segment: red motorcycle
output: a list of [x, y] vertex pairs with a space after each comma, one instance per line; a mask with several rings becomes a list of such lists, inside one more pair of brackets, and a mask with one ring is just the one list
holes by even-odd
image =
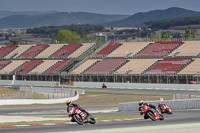
[[76, 122], [80, 125], [83, 125], [85, 123], [95, 124], [96, 122], [95, 118], [90, 114], [88, 112], [84, 111], [82, 111], [78, 108], [76, 108], [72, 106], [71, 105], [68, 109], [68, 116], [72, 118], [72, 122]]
[[148, 119], [149, 118], [153, 121], [160, 120], [164, 120], [164, 116], [163, 118], [162, 114], [158, 113], [160, 112], [156, 110], [157, 109], [152, 108], [147, 105], [144, 105], [141, 109], [141, 113], [144, 114], [144, 119]]
[[172, 114], [172, 112], [170, 108], [170, 107], [165, 104], [161, 104], [161, 102], [158, 103], [158, 108], [162, 114], [166, 113], [167, 114]]

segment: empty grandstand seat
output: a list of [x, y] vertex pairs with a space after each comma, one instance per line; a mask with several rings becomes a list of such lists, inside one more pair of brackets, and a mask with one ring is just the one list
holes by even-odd
[[16, 46], [18, 45], [6, 45], [6, 46], [1, 48], [0, 51], [0, 58], [2, 58], [8, 54], [13, 50], [18, 47]]
[[11, 60], [0, 60], [0, 70], [4, 67], [10, 63], [11, 63]]
[[75, 51], [71, 54], [67, 57], [69, 58], [77, 58], [82, 55], [95, 45], [95, 43], [82, 43], [82, 46]]
[[111, 74], [112, 72], [120, 67], [128, 61], [125, 59], [103, 59], [103, 60], [97, 63], [93, 66], [84, 72], [83, 74]]
[[139, 53], [138, 52], [137, 57], [157, 57], [164, 56], [166, 55], [179, 45], [183, 42], [180, 41], [177, 41], [173, 42], [156, 42], [150, 45]]
[[34, 68], [43, 62], [42, 60], [32, 60], [28, 61], [24, 64], [12, 72], [13, 73], [22, 74], [26, 74]]
[[115, 74], [140, 74], [149, 67], [155, 63], [158, 59], [129, 59], [129, 62], [124, 65], [115, 72]]
[[65, 45], [63, 44], [49, 44], [49, 47], [47, 48], [36, 56], [35, 58], [48, 58], [54, 53], [60, 49]]
[[123, 42], [122, 45], [121, 45], [116, 49], [114, 50], [108, 55], [105, 57], [110, 57], [114, 58], [119, 57], [132, 57], [141, 50], [149, 44], [151, 42]]
[[200, 41], [184, 41], [183, 45], [182, 45], [172, 52], [169, 56], [174, 56], [172, 57], [179, 56], [185, 56], [183, 57], [190, 56], [196, 56], [198, 57], [200, 53]]
[[67, 67], [72, 63], [72, 60], [62, 60], [64, 61], [60, 61], [52, 67], [45, 72], [45, 74], [52, 74], [57, 73], [61, 71]]
[[47, 44], [38, 44], [36, 45], [27, 51], [18, 58], [26, 59], [33, 58], [46, 48], [50, 45]]
[[58, 51], [51, 56], [51, 58], [64, 58], [68, 56], [72, 53], [77, 49], [83, 45], [80, 44], [69, 44], [63, 47]]
[[177, 74], [192, 74], [199, 75], [200, 73], [200, 58], [194, 58], [192, 62], [182, 70]]
[[174, 74], [184, 66], [189, 63], [192, 59], [190, 58], [172, 58], [168, 59], [164, 59], [160, 61], [156, 64], [150, 68], [150, 69], [143, 73], [146, 74]]
[[8, 64], [4, 67], [4, 68], [0, 70], [0, 74], [9, 74], [19, 67], [20, 66], [25, 63], [26, 60], [13, 60]]
[[121, 45], [118, 43], [111, 43], [104, 48], [98, 52], [92, 57], [97, 58], [101, 58], [105, 56], [111, 52], [112, 51], [119, 46]]

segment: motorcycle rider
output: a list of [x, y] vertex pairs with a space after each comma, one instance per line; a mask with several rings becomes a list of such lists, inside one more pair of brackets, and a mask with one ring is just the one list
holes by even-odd
[[[72, 103], [72, 101], [70, 100], [66, 100], [67, 112], [69, 112], [69, 107], [73, 107], [78, 108], [81, 110], [79, 111], [85, 112], [87, 115], [83, 118], [83, 122], [87, 121], [88, 117], [88, 115], [87, 111], [78, 104]], [[70, 120], [73, 122], [75, 122], [73, 118]]]
[[163, 108], [165, 108], [165, 106], [163, 105], [166, 105], [160, 102], [158, 102], [158, 108], [162, 114], [163, 112], [164, 114]]
[[[142, 108], [146, 105], [154, 109], [155, 109], [156, 112], [156, 106], [152, 105], [153, 104], [144, 103], [142, 99], [140, 102], [139, 100], [138, 106], [139, 104], [139, 109], [140, 115], [143, 115], [142, 110]], [[144, 115], [144, 119], [147, 119], [149, 117], [146, 115]]]

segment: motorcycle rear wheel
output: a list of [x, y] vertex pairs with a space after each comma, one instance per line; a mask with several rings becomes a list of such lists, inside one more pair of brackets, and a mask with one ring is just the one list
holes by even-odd
[[83, 125], [83, 121], [81, 117], [78, 115], [73, 115], [73, 117], [72, 115], [73, 119], [78, 123], [76, 124]]

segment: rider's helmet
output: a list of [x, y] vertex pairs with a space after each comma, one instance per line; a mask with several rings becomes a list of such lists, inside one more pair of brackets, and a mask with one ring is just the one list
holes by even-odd
[[66, 105], [69, 106], [72, 104], [72, 101], [68, 99], [66, 101]]
[[143, 105], [143, 100], [141, 100], [140, 102], [139, 100], [139, 104], [138, 102], [139, 106]]
[[161, 102], [158, 102], [158, 105], [161, 105]]

